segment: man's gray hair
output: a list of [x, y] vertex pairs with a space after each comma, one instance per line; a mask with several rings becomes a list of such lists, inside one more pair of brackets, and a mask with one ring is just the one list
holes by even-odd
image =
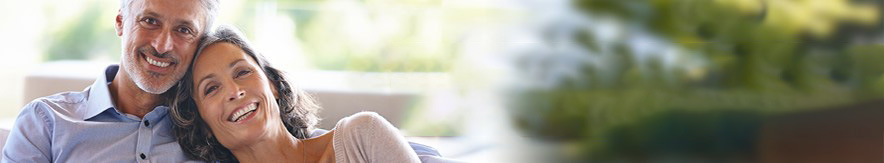
[[[205, 36], [208, 32], [213, 30], [214, 24], [216, 18], [219, 13], [220, 4], [220, 0], [200, 0], [200, 6], [204, 9], [205, 13], [204, 12], [205, 18], [205, 23], [200, 34]], [[124, 18], [128, 16], [129, 7], [134, 0], [120, 0], [121, 5], [120, 8], [120, 12]]]

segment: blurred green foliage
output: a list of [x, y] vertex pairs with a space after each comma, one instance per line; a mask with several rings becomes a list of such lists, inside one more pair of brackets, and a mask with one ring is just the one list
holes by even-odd
[[[88, 1], [89, 5], [82, 12], [78, 12], [72, 19], [60, 26], [51, 28], [46, 37], [48, 41], [48, 46], [45, 50], [44, 60], [48, 61], [61, 60], [86, 60], [99, 57], [105, 57], [113, 59], [118, 59], [120, 50], [119, 39], [115, 34], [113, 27], [113, 18], [102, 19], [102, 14], [114, 11], [105, 11], [107, 4], [102, 4], [103, 1]], [[114, 5], [114, 2], [109, 5]]]
[[[442, 7], [441, 1], [411, 0], [383, 1], [351, 1], [277, 0], [270, 1], [252, 0], [245, 1], [231, 10], [221, 11], [237, 14], [223, 14], [229, 17], [219, 18], [234, 24], [243, 30], [250, 37], [254, 38], [256, 31], [263, 21], [276, 21], [274, 17], [259, 14], [265, 12], [270, 12], [290, 18], [295, 26], [294, 35], [278, 37], [290, 37], [302, 44], [308, 63], [320, 69], [329, 70], [380, 72], [441, 72], [449, 69], [454, 59], [457, 48], [457, 39], [462, 36], [472, 20], [466, 18], [477, 15], [475, 11]], [[74, 13], [73, 19], [59, 26], [50, 28], [46, 38], [49, 42], [44, 56], [44, 60], [86, 60], [99, 57], [119, 58], [119, 38], [115, 37], [111, 19], [101, 19], [103, 14], [116, 11], [116, 3], [107, 3], [103, 1], [89, 0], [85, 9]], [[292, 53], [283, 55], [301, 55]], [[263, 11], [271, 8], [274, 11]], [[267, 8], [267, 4], [273, 7]]]
[[728, 111], [689, 112], [677, 110], [644, 118], [633, 125], [613, 127], [606, 134], [606, 150], [600, 151], [596, 156], [608, 159], [630, 159], [629, 161], [649, 162], [656, 161], [662, 158], [669, 159], [692, 160], [702, 162], [752, 162], [752, 154], [756, 147], [755, 142], [757, 141], [762, 118], [756, 113], [749, 111], [736, 111], [740, 109], [733, 109]]
[[[707, 153], [731, 148], [708, 144], [690, 144], [720, 141], [742, 141], [753, 137], [710, 137], [714, 140], [692, 139], [729, 125], [740, 125], [744, 123], [730, 120], [746, 119], [750, 125], [759, 117], [851, 103], [884, 97], [884, 57], [881, 53], [884, 49], [876, 37], [881, 37], [883, 15], [880, 11], [881, 1], [864, 1], [718, 0], [580, 0], [573, 3], [584, 14], [596, 17], [611, 17], [628, 25], [629, 32], [642, 31], [662, 38], [667, 43], [694, 53], [679, 54], [703, 60], [703, 66], [698, 68], [685, 68], [678, 65], [666, 67], [662, 59], [652, 58], [643, 63], [629, 47], [631, 42], [623, 40], [597, 40], [595, 26], [580, 27], [574, 37], [591, 56], [613, 56], [604, 67], [588, 61], [575, 67], [580, 74], [553, 76], [561, 81], [550, 87], [513, 87], [510, 105], [517, 125], [528, 134], [546, 140], [583, 142], [586, 155], [569, 159], [618, 160], [647, 156], [670, 150], [704, 156], [719, 156]], [[515, 65], [527, 72], [535, 68], [530, 64], [538, 59], [523, 59]], [[564, 54], [545, 54], [547, 58], [569, 58]], [[752, 153], [741, 146], [736, 155]], [[682, 127], [673, 130], [672, 125]]]
[[441, 1], [411, 0], [388, 1], [368, 0], [366, 1], [333, 1], [321, 4], [315, 13], [308, 13], [293, 11], [288, 11], [296, 21], [305, 23], [303, 28], [299, 29], [298, 34], [302, 38], [311, 63], [321, 69], [379, 72], [433, 72], [448, 71], [454, 59], [456, 47], [456, 37], [462, 35], [462, 28], [466, 26], [466, 21], [453, 17], [455, 11], [441, 7]]

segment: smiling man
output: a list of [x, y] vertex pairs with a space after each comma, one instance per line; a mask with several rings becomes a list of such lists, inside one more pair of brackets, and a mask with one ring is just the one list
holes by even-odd
[[2, 162], [182, 162], [187, 160], [171, 132], [172, 125], [168, 115], [169, 107], [161, 105], [166, 102], [161, 94], [170, 90], [184, 74], [193, 57], [200, 39], [210, 28], [217, 13], [218, 0], [121, 0], [121, 7], [115, 19], [116, 34], [121, 37], [122, 51], [120, 65], [110, 65], [92, 85], [81, 92], [68, 92], [39, 98], [26, 105], [18, 117], [3, 150]]

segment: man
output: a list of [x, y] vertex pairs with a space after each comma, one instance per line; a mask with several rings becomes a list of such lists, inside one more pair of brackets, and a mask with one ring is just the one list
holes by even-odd
[[168, 115], [168, 106], [161, 106], [165, 101], [161, 94], [173, 87], [184, 74], [190, 63], [197, 48], [200, 37], [210, 30], [218, 7], [218, 0], [121, 0], [121, 8], [115, 19], [116, 34], [121, 37], [122, 47], [121, 65], [110, 65], [95, 83], [81, 92], [70, 92], [39, 98], [26, 105], [15, 122], [3, 151], [2, 162], [182, 162], [187, 160], [171, 132], [172, 124]]

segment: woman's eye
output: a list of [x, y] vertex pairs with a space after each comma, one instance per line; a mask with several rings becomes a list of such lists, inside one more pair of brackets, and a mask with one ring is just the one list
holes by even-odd
[[207, 95], [215, 91], [218, 87], [219, 86], [209, 86], [206, 90], [204, 94], [205, 95]]
[[246, 70], [242, 70], [238, 72], [237, 73], [235, 76], [237, 78], [248, 75], [249, 74], [253, 71], [248, 69]]

